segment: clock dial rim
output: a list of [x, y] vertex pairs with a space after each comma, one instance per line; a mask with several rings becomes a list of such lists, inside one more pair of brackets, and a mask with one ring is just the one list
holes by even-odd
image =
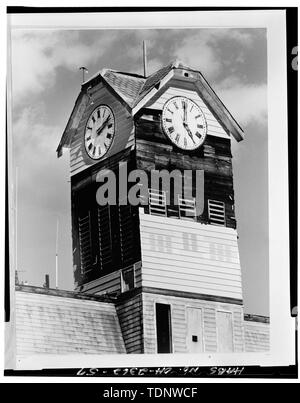
[[[115, 139], [116, 127], [116, 121], [114, 113], [112, 109], [109, 105], [105, 104], [99, 104], [91, 111], [89, 115], [85, 125], [84, 136], [84, 148], [86, 153], [90, 159], [97, 161], [101, 159], [108, 153], [112, 146]], [[113, 119], [114, 124], [114, 128], [112, 136], [112, 139], [107, 149], [103, 154], [98, 157], [94, 157], [90, 155], [87, 149], [86, 143], [86, 139], [87, 127], [93, 114], [94, 114], [97, 109], [103, 108], [104, 107], [109, 110], [110, 113]]]
[[[205, 141], [207, 134], [207, 123], [205, 115], [201, 107], [193, 100], [183, 95], [176, 95], [166, 101], [163, 107], [161, 121], [161, 125], [164, 133], [167, 137], [172, 143], [174, 145], [181, 150], [190, 151], [190, 152], [194, 151], [198, 149], [202, 146]], [[203, 125], [203, 133], [202, 138], [199, 144], [195, 147], [189, 148], [183, 147], [177, 144], [171, 136], [165, 124], [164, 119], [169, 104], [173, 103], [175, 99], [181, 100], [185, 100], [194, 105], [199, 111], [201, 113]], [[180, 133], [181, 136], [183, 133], [183, 129]]]

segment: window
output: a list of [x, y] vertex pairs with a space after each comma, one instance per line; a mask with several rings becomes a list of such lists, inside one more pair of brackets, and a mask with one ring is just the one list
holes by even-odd
[[208, 200], [208, 210], [210, 223], [214, 225], [219, 225], [224, 226], [225, 224], [225, 205], [223, 202], [214, 200]]
[[125, 292], [134, 288], [135, 286], [135, 278], [134, 267], [130, 267], [121, 271], [121, 292]]
[[172, 353], [172, 347], [171, 324], [171, 314], [170, 305], [166, 304], [156, 303], [156, 318], [157, 340], [157, 353]]

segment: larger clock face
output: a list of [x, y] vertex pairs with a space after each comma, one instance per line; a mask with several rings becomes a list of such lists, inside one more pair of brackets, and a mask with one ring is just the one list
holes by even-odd
[[205, 116], [201, 109], [194, 101], [182, 96], [176, 96], [167, 101], [163, 108], [162, 117], [162, 123], [164, 131], [173, 143], [178, 147], [185, 150], [194, 150], [202, 145], [206, 137], [207, 127]]
[[87, 122], [85, 130], [84, 139], [85, 147], [86, 151], [90, 158], [95, 159], [99, 159], [105, 155], [109, 149], [112, 143], [114, 137], [115, 131], [115, 119], [112, 110], [106, 105], [100, 105], [92, 112]]

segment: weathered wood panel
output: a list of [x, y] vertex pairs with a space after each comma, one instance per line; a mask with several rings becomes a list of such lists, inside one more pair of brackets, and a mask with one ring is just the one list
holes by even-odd
[[[96, 182], [97, 177], [97, 173], [103, 169], [109, 169], [115, 173], [118, 179], [119, 163], [127, 163], [129, 172], [135, 165], [134, 154], [128, 150], [121, 152], [105, 161], [100, 162], [87, 170], [78, 174], [71, 179], [72, 195], [72, 226], [74, 271], [75, 285], [79, 287], [109, 273], [131, 265], [140, 261], [138, 208], [130, 205], [120, 206], [115, 205], [103, 206], [98, 205], [96, 198], [97, 189], [102, 185]], [[82, 267], [82, 254], [86, 252], [87, 246], [85, 242], [84, 246], [84, 251], [80, 242], [79, 230], [80, 218], [90, 216], [90, 245], [88, 249], [91, 254], [87, 267]]]
[[[152, 169], [160, 171], [164, 169], [170, 172], [176, 169], [180, 170], [183, 174], [183, 170], [190, 170], [194, 172], [198, 170], [204, 172], [204, 210], [201, 216], [197, 217], [198, 222], [209, 223], [208, 204], [208, 200], [213, 200], [224, 203], [225, 209], [225, 223], [227, 227], [235, 228], [236, 224], [234, 210], [234, 196], [232, 166], [230, 146], [230, 141], [222, 138], [208, 136], [203, 147], [191, 153], [181, 151], [171, 146], [165, 140], [154, 138], [160, 129], [154, 127], [150, 125], [148, 134], [145, 130], [145, 125], [137, 126], [136, 131], [137, 138], [136, 143], [136, 154], [137, 168], [146, 171], [149, 177], [148, 181], [151, 185], [150, 177]], [[196, 184], [193, 180], [192, 194], [194, 198], [196, 195]], [[206, 152], [207, 147], [211, 147], [209, 153]], [[163, 136], [160, 132], [159, 136]], [[211, 150], [214, 150], [213, 155]]]
[[100, 161], [104, 160], [114, 155], [127, 148], [134, 146], [134, 135], [133, 120], [132, 118], [124, 106], [108, 89], [101, 81], [90, 91], [91, 97], [90, 101], [87, 106], [78, 125], [77, 129], [72, 139], [70, 150], [70, 165], [71, 175], [74, 175], [100, 162], [99, 161], [91, 159], [85, 151], [84, 140], [84, 132], [87, 121], [92, 111], [101, 104], [108, 105], [113, 111], [115, 118], [115, 135], [112, 146], [108, 152]]
[[238, 299], [242, 299], [242, 284], [236, 231], [230, 228], [201, 224], [196, 222], [146, 214], [140, 209], [141, 250], [142, 256], [142, 285], [144, 286], [211, 295]]
[[[118, 270], [113, 272], [96, 279], [96, 280], [88, 282], [76, 289], [86, 293], [98, 295], [108, 294], [118, 296], [121, 292], [121, 274], [122, 270]], [[142, 286], [141, 277], [141, 265], [142, 264], [138, 263], [130, 267], [134, 267], [135, 284], [135, 288], [138, 288]]]
[[[169, 304], [171, 308], [171, 318], [173, 353], [195, 353], [195, 347], [191, 348], [191, 343], [189, 339], [192, 334], [192, 330], [189, 326], [188, 313], [190, 309], [201, 310], [201, 320], [199, 324], [198, 335], [202, 336], [203, 348], [203, 352], [209, 352], [213, 353], [218, 351], [217, 336], [217, 311], [220, 310], [231, 312], [232, 316], [236, 318], [233, 322], [233, 331], [232, 335], [234, 352], [240, 352], [244, 351], [243, 326], [243, 307], [238, 305], [208, 301], [177, 297], [170, 295], [170, 296], [147, 293], [143, 293], [143, 313], [144, 335], [144, 345], [145, 353], [153, 354], [157, 352], [156, 328], [155, 303]], [[194, 322], [193, 327], [197, 331], [197, 326]]]
[[123, 337], [126, 348], [127, 353], [144, 353], [143, 338], [143, 323], [142, 300], [142, 294], [135, 295], [131, 298], [122, 300], [118, 302], [116, 306], [116, 310], [118, 315]]

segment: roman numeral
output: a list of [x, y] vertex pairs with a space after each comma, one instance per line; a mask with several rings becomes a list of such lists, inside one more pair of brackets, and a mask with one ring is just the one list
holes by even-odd
[[178, 134], [177, 133], [175, 140], [176, 143], [178, 143], [180, 139], [180, 135]]
[[87, 127], [88, 130], [92, 130], [92, 127], [88, 126]]
[[93, 144], [91, 142], [88, 146], [88, 150], [90, 151], [93, 146]]
[[203, 137], [201, 135], [198, 131], [194, 134], [200, 139]]
[[96, 147], [94, 145], [93, 149], [92, 154], [95, 155]]
[[92, 116], [92, 120], [94, 124], [96, 120], [94, 116]]
[[194, 105], [192, 105], [190, 111], [191, 112], [194, 107]]
[[91, 136], [88, 136], [86, 139], [86, 141], [89, 141], [91, 138]]
[[100, 109], [98, 109], [97, 112], [97, 117], [100, 118]]
[[178, 106], [175, 100], [174, 104], [177, 110], [180, 108]]
[[203, 129], [203, 125], [199, 124], [197, 124], [197, 127], [201, 129]]
[[96, 147], [98, 148], [98, 154], [100, 157], [101, 153], [101, 147], [100, 146]]
[[184, 146], [186, 149], [187, 145], [187, 140], [188, 139], [184, 138]]
[[172, 126], [168, 128], [169, 133], [172, 134], [174, 131], [174, 127]]
[[105, 142], [104, 144], [106, 152], [107, 151], [109, 147]]
[[113, 126], [111, 122], [110, 125], [109, 123], [107, 127], [110, 128]]
[[112, 133], [108, 132], [106, 136], [109, 140], [110, 139], [112, 135]]
[[195, 115], [195, 119], [199, 118], [200, 116], [201, 118], [201, 115], [197, 115], [196, 117]]
[[172, 121], [172, 119], [166, 118], [166, 122], [167, 122], [171, 123]]
[[174, 114], [174, 112], [168, 108], [167, 107], [167, 111], [171, 113], [172, 114]]

